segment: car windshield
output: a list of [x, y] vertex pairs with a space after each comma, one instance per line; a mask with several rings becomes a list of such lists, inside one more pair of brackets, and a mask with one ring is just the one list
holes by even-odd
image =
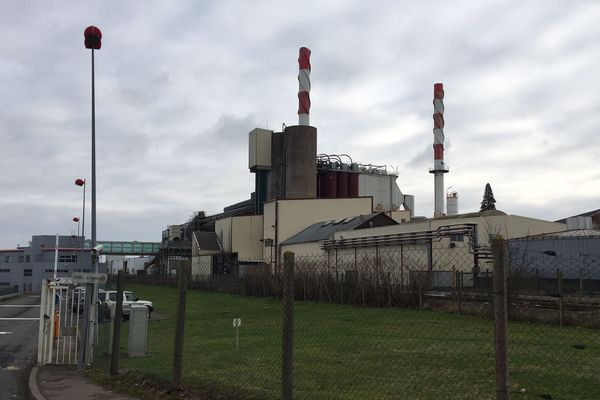
[[138, 301], [138, 299], [133, 293], [127, 292], [125, 294], [127, 302], [128, 301]]

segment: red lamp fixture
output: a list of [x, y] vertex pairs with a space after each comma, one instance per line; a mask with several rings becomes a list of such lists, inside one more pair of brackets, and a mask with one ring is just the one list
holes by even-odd
[[76, 185], [81, 187], [82, 186], [85, 184], [85, 181], [86, 180], [78, 178], [80, 179], [76, 179], [75, 182]]
[[99, 28], [93, 25], [88, 27], [84, 31], [84, 35], [85, 39], [84, 43], [86, 48], [99, 50], [101, 47], [101, 42], [102, 34]]

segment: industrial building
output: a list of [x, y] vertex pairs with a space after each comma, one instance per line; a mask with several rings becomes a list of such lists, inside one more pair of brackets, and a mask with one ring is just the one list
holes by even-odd
[[46, 278], [52, 278], [54, 274], [55, 256], [57, 256], [57, 277], [70, 278], [74, 272], [90, 272], [91, 266], [90, 249], [82, 249], [83, 236], [58, 236], [58, 253], [56, 249], [56, 235], [39, 235], [33, 236], [28, 246], [18, 247], [16, 249], [0, 250], [0, 286], [18, 286], [18, 291], [29, 292], [40, 292], [42, 280]]
[[431, 219], [415, 216], [414, 196], [403, 193], [397, 183], [398, 173], [378, 164], [357, 162], [348, 154], [325, 154], [317, 151], [317, 128], [310, 125], [310, 50], [301, 47], [299, 59], [298, 125], [282, 127], [281, 131], [256, 128], [249, 132], [248, 168], [254, 175], [254, 190], [249, 199], [224, 208], [222, 213], [210, 216], [200, 211], [184, 224], [170, 226], [163, 233], [163, 244], [159, 256], [150, 264], [160, 274], [172, 274], [184, 260], [191, 259], [193, 275], [245, 273], [253, 268], [267, 268], [277, 273], [284, 251], [290, 250], [298, 254], [330, 256], [361, 249], [412, 245], [424, 250], [424, 269], [449, 268], [449, 265], [436, 265], [431, 253], [463, 254], [464, 265], [452, 265], [454, 269], [486, 268], [486, 249], [489, 235], [501, 233], [506, 239], [535, 234], [565, 231], [566, 224], [510, 215], [499, 211], [484, 213], [459, 214], [457, 192], [444, 193], [444, 175], [450, 171], [444, 160], [444, 89], [441, 83], [434, 84], [433, 143], [434, 168], [429, 171], [434, 175], [434, 208]]

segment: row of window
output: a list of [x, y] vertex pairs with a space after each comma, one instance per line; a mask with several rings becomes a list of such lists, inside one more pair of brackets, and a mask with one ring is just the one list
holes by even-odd
[[7, 282], [0, 282], [0, 286], [11, 286], [11, 283]]
[[[66, 263], [73, 263], [77, 262], [77, 255], [60, 255], [58, 259], [59, 262]], [[17, 259], [19, 264], [20, 263], [30, 263], [30, 255], [19, 255]], [[12, 256], [9, 255], [4, 258], [5, 263], [13, 263], [16, 257]]]
[[[30, 261], [30, 255], [19, 255], [17, 259], [19, 263], [29, 263]], [[5, 263], [10, 263], [14, 262], [14, 256], [7, 255], [9, 256], [5, 256]]]
[[[24, 272], [24, 276], [32, 276], [32, 269], [24, 269], [23, 272]], [[67, 269], [57, 269], [57, 273], [67, 273], [70, 271]], [[5, 269], [0, 269], [0, 273], [9, 273], [12, 271], [9, 269], [3, 268]], [[53, 273], [55, 269], [45, 269], [45, 273]], [[88, 269], [84, 269], [83, 272], [90, 272], [90, 270]]]

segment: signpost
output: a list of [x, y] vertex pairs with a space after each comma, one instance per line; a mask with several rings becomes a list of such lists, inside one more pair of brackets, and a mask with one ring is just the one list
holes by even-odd
[[236, 330], [236, 350], [239, 350], [239, 328], [241, 325], [241, 320], [240, 318], [237, 318], [233, 319], [233, 326]]

